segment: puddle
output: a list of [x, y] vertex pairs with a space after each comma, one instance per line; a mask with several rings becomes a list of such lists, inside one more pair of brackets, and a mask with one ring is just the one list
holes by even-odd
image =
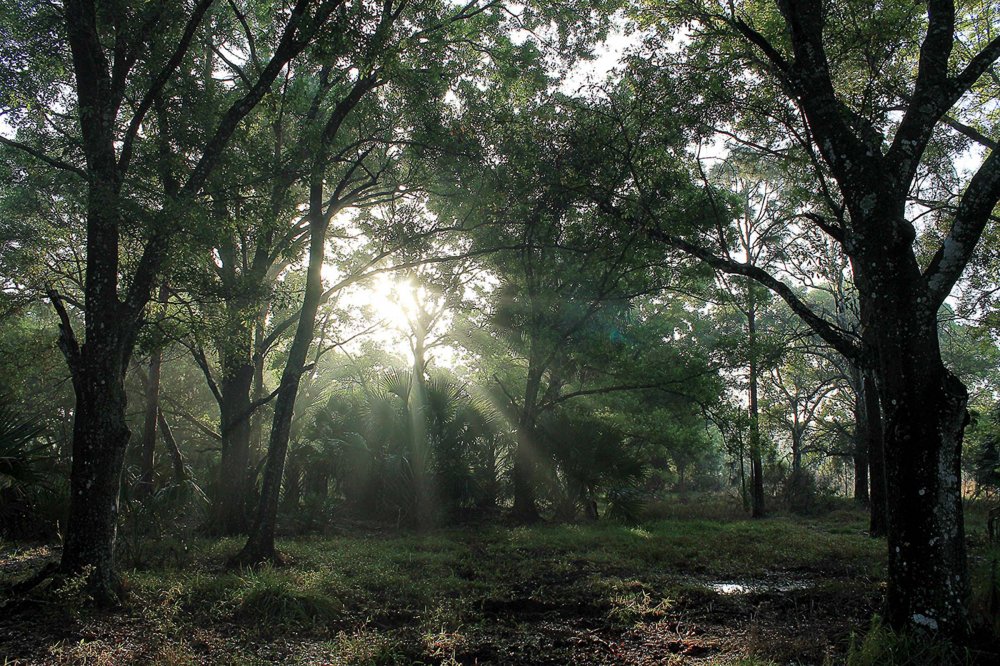
[[699, 583], [708, 589], [721, 595], [742, 595], [754, 593], [772, 593], [777, 592], [781, 593], [810, 589], [815, 584], [804, 581], [775, 581], [761, 580], [757, 581], [729, 582], [725, 581], [703, 581]]

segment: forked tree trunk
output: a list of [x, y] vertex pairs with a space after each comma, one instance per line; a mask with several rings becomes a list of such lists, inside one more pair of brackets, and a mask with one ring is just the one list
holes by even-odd
[[[143, 115], [140, 110], [148, 99], [159, 97], [180, 65], [211, 3], [200, 0], [182, 22], [186, 27], [169, 62], [154, 76], [132, 74], [133, 65], [144, 62], [154, 48], [138, 37], [112, 27], [107, 21], [118, 21], [119, 15], [99, 10], [95, 1], [67, 0], [63, 3], [65, 35], [71, 53], [87, 185], [85, 304], [85, 339], [80, 345], [59, 296], [51, 293], [61, 321], [60, 343], [72, 373], [76, 402], [72, 453], [70, 510], [60, 568], [61, 575], [87, 574], [89, 590], [97, 603], [115, 603], [121, 590], [114, 564], [116, 525], [121, 474], [130, 434], [125, 419], [127, 401], [124, 379], [144, 310], [167, 253], [176, 220], [154, 219], [152, 236], [146, 241], [124, 297], [119, 293], [121, 238], [124, 211], [119, 193], [130, 167], [126, 147], [136, 135], [120, 131], [121, 127], [140, 128]], [[305, 49], [336, 8], [336, 3], [321, 4], [314, 13], [309, 2], [299, 2], [292, 8], [272, 56], [252, 87], [225, 111], [183, 186], [167, 196], [173, 204], [199, 193], [243, 118], [260, 102], [286, 64]], [[123, 106], [137, 113], [129, 123], [118, 114]], [[136, 104], [123, 104], [125, 90], [132, 90]], [[105, 38], [114, 40], [114, 49], [104, 47]], [[135, 56], [121, 58], [121, 48]], [[181, 213], [170, 206], [171, 217]]]

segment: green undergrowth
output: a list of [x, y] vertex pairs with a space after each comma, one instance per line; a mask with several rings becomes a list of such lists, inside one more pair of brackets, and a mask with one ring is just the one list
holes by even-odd
[[973, 652], [967, 648], [957, 646], [945, 641], [935, 640], [921, 634], [897, 632], [883, 625], [877, 616], [873, 621], [870, 630], [861, 637], [852, 640], [847, 658], [847, 666], [964, 666], [976, 663]]

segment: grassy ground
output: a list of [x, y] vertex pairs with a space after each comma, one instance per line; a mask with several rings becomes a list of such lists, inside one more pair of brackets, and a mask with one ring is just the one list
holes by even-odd
[[[287, 567], [228, 572], [221, 564], [239, 547], [236, 541], [201, 541], [186, 549], [166, 543], [151, 551], [147, 566], [126, 572], [130, 601], [117, 615], [80, 608], [73, 586], [35, 596], [30, 602], [0, 610], [0, 653], [13, 663], [170, 664], [330, 663], [343, 664], [491, 663], [496, 664], [734, 664], [841, 663], [853, 632], [864, 633], [881, 599], [884, 542], [865, 537], [863, 514], [842, 510], [816, 520], [774, 518], [761, 521], [665, 518], [634, 529], [611, 523], [525, 528], [492, 527], [438, 532], [424, 536], [371, 533], [284, 541], [279, 547], [293, 560]], [[17, 580], [53, 554], [46, 548], [18, 549], [9, 544], [0, 555], [0, 582]]]

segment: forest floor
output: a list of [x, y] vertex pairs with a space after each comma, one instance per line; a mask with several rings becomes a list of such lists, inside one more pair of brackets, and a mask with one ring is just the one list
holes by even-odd
[[[154, 544], [143, 552], [144, 565], [127, 570], [128, 602], [115, 614], [81, 608], [72, 585], [0, 608], [0, 652], [5, 664], [427, 664], [741, 664], [842, 664], [853, 635], [863, 637], [882, 600], [885, 542], [866, 537], [864, 514], [843, 509], [816, 519], [777, 517], [758, 521], [667, 518], [633, 528], [611, 523], [520, 528], [485, 527], [440, 531], [425, 536], [376, 532], [284, 540], [278, 545], [291, 561], [284, 567], [229, 571], [222, 563], [239, 548], [236, 540], [196, 540], [187, 550], [175, 543]], [[0, 543], [0, 584], [21, 579], [58, 553], [46, 546], [22, 547]]]

